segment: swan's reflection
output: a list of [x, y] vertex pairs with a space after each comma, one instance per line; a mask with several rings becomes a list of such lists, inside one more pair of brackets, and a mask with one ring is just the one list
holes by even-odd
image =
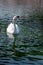
[[17, 35], [15, 35], [7, 33], [7, 37], [9, 44], [7, 45], [12, 45], [16, 43]]
[[14, 39], [14, 35], [13, 35], [9, 33], [7, 33], [8, 38], [13, 39]]

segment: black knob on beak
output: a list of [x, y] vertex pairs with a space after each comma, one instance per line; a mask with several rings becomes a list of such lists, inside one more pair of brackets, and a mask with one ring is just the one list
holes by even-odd
[[19, 16], [16, 17], [19, 18]]

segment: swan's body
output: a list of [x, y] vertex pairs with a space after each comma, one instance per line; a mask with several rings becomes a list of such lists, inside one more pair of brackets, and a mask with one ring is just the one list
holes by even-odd
[[[19, 28], [18, 25], [13, 22], [14, 23], [10, 23], [7, 28], [7, 33], [16, 34], [20, 33], [19, 32]], [[16, 19], [14, 18], [13, 18], [14, 20]]]

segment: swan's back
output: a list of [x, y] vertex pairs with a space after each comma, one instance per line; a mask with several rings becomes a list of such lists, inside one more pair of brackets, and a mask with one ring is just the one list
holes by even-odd
[[18, 34], [19, 32], [19, 28], [17, 24], [15, 24], [15, 28], [16, 28], [15, 30], [15, 34]]

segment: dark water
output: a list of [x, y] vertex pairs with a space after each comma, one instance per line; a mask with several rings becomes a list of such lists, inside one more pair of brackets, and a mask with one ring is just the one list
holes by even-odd
[[25, 4], [28, 11], [28, 8], [26, 4], [24, 2], [24, 6], [23, 4], [20, 0], [19, 2], [16, 0], [17, 1], [13, 0], [12, 1], [8, 0], [0, 0], [0, 65], [43, 65], [43, 36], [42, 31], [43, 33], [42, 28], [43, 27], [42, 24], [39, 22], [42, 22], [38, 19], [34, 19], [36, 20], [30, 21], [28, 22], [24, 21], [24, 19], [18, 22], [16, 22], [19, 26], [20, 30], [20, 34], [18, 35], [14, 35], [8, 34], [6, 33], [6, 29], [8, 25], [12, 20], [12, 17], [15, 15], [21, 15], [19, 16], [23, 15], [23, 11], [26, 11], [23, 9]]

